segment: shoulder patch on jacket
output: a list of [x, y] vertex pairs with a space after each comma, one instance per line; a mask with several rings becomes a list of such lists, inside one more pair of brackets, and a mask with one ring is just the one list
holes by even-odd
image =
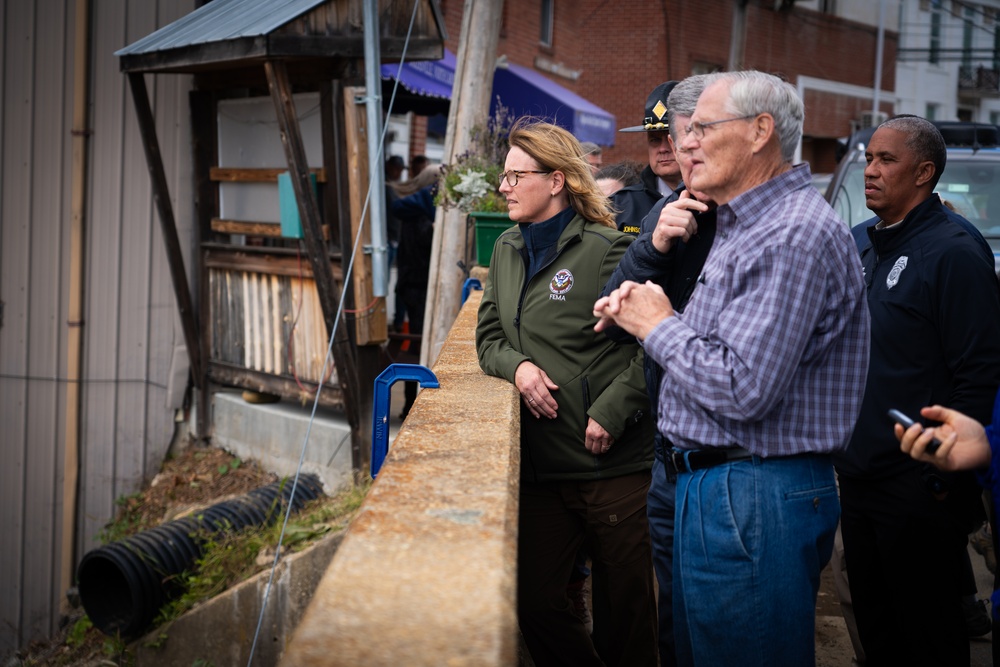
[[887, 288], [892, 289], [898, 282], [902, 271], [906, 268], [908, 261], [908, 257], [904, 255], [897, 259], [889, 273], [886, 279]]

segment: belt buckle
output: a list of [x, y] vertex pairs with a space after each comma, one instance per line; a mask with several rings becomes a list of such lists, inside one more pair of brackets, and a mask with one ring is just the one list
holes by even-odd
[[669, 453], [670, 461], [675, 474], [688, 471], [684, 456], [684, 452], [676, 449], [677, 448], [672, 448]]

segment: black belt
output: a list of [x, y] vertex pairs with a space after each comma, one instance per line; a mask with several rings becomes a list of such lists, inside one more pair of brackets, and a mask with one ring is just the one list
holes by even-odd
[[669, 472], [676, 474], [684, 472], [692, 472], [722, 464], [752, 458], [753, 454], [747, 450], [739, 447], [730, 448], [713, 448], [693, 450], [685, 450], [673, 449], [667, 452], [665, 464]]

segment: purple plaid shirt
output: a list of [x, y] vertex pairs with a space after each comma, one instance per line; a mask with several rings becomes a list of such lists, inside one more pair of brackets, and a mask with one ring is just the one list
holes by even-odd
[[716, 239], [686, 310], [657, 324], [643, 343], [645, 350], [664, 370], [659, 391], [658, 429], [680, 449], [739, 446], [765, 457], [841, 450], [847, 446], [862, 401], [868, 363], [870, 323], [858, 250], [846, 226], [811, 184], [809, 165], [802, 164], [742, 194], [719, 208]]

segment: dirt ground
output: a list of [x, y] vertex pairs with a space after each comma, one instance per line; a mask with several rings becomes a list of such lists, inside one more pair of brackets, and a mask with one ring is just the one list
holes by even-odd
[[[221, 449], [189, 446], [163, 464], [161, 471], [142, 492], [118, 499], [118, 521], [113, 529], [116, 539], [157, 525], [182, 515], [275, 482], [279, 477], [259, 468], [255, 463], [241, 460]], [[97, 665], [129, 665], [123, 645], [92, 627], [85, 630], [77, 624], [84, 615], [82, 609], [76, 609], [70, 616], [62, 632], [48, 641], [35, 643], [4, 666], [55, 665], [77, 667]]]

